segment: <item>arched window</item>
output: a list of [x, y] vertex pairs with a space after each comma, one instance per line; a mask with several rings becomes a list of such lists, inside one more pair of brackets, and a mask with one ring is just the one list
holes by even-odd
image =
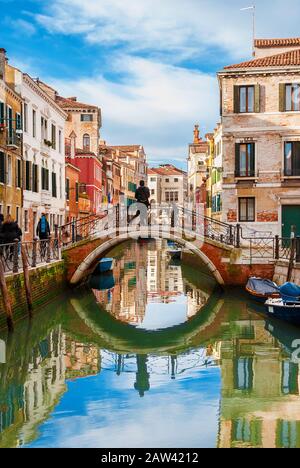
[[88, 150], [90, 150], [90, 136], [88, 134], [84, 134], [83, 137], [83, 149]]

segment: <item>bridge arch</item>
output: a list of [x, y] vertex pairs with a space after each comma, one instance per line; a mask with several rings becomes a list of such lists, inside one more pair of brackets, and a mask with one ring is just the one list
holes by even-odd
[[[70, 279], [70, 284], [75, 285], [82, 281], [92, 269], [98, 259], [113, 248], [129, 240], [138, 240], [139, 236], [135, 237], [133, 234], [126, 233], [126, 234], [118, 236], [112, 239], [106, 240], [91, 251], [78, 266]], [[207, 267], [219, 285], [223, 286], [225, 282], [216, 266], [213, 262], [199, 247], [194, 245], [191, 241], [186, 240], [176, 235], [170, 233], [164, 236], [162, 232], [159, 237], [153, 237], [159, 239], [171, 240], [175, 242], [188, 250], [198, 256]]]

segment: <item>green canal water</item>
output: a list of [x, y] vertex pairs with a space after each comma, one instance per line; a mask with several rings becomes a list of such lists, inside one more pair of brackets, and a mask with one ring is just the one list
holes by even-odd
[[300, 331], [280, 322], [268, 320], [243, 292], [238, 290], [220, 291], [205, 271], [170, 261], [165, 242], [133, 242], [111, 253], [115, 258], [113, 275], [95, 276], [78, 290], [67, 293], [37, 313], [31, 323], [26, 320], [18, 324], [13, 335], [0, 334], [0, 447], [162, 447], [166, 448], [235, 447], [300, 447], [300, 386], [298, 355]]

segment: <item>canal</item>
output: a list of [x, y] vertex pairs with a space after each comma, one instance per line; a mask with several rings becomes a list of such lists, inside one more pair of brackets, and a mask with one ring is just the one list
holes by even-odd
[[14, 334], [0, 333], [0, 447], [162, 447], [166, 448], [235, 447], [300, 447], [300, 383], [299, 364], [300, 330], [265, 318], [259, 308], [240, 290], [221, 291], [206, 272], [169, 259], [167, 242], [130, 242], [109, 254], [114, 257], [113, 272], [94, 276], [77, 290], [67, 293], [38, 312], [31, 323], [25, 320], [17, 325]]

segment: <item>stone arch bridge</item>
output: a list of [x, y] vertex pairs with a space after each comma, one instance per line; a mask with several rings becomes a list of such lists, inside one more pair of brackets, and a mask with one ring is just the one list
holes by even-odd
[[114, 247], [129, 240], [143, 238], [165, 239], [172, 240], [191, 252], [199, 262], [204, 263], [219, 285], [239, 286], [245, 284], [251, 275], [273, 279], [276, 254], [276, 239], [262, 238], [244, 239], [239, 225], [232, 225], [220, 222], [202, 215], [176, 207], [172, 212], [164, 216], [162, 209], [156, 210], [151, 209], [150, 214], [138, 212], [138, 216], [128, 216], [128, 210], [122, 213], [122, 209], [117, 205], [101, 215], [95, 215], [81, 219], [60, 228], [60, 235], [63, 242], [63, 254], [66, 264], [68, 282], [72, 285], [78, 284], [93, 271], [98, 260], [103, 257]]

